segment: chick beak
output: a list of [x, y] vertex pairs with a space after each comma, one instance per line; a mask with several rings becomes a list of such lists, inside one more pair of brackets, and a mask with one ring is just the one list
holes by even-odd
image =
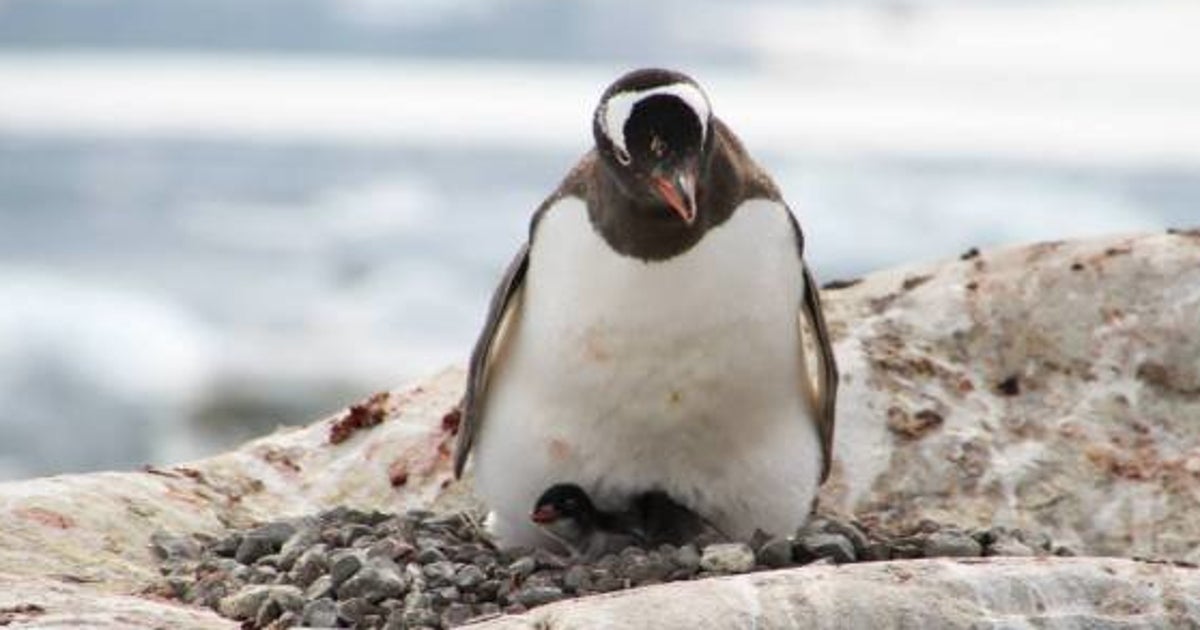
[[655, 174], [650, 178], [655, 191], [662, 201], [666, 203], [686, 224], [690, 225], [694, 222], [697, 212], [696, 208], [695, 193], [696, 178], [691, 169], [683, 168], [666, 176]]
[[559, 519], [559, 512], [551, 505], [543, 505], [535, 509], [530, 518], [535, 523], [540, 525], [550, 523]]

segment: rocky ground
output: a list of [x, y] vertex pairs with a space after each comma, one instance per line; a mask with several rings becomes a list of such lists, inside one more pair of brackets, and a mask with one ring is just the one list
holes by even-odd
[[577, 561], [539, 549], [497, 549], [469, 511], [443, 516], [420, 510], [394, 515], [339, 508], [311, 517], [273, 522], [220, 537], [160, 533], [153, 537], [153, 549], [162, 562], [163, 581], [151, 589], [156, 594], [208, 607], [251, 628], [284, 627], [445, 628], [505, 613], [519, 613], [554, 601], [660, 583], [776, 569], [820, 562], [839, 564], [896, 559], [954, 557], [1075, 555], [1045, 534], [999, 527], [969, 531], [928, 521], [912, 532], [890, 533], [866, 529], [862, 524], [829, 517], [818, 518], [788, 538], [761, 537], [750, 544], [724, 542], [643, 549], [631, 547], [593, 562]]

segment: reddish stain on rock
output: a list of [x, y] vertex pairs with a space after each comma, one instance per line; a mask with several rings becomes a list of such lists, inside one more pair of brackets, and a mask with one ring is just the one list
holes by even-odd
[[407, 463], [399, 460], [392, 463], [389, 467], [388, 472], [390, 485], [393, 487], [401, 487], [407, 484], [409, 475]]
[[370, 397], [366, 402], [351, 406], [347, 414], [333, 423], [330, 430], [329, 444], [339, 444], [350, 438], [353, 434], [362, 429], [370, 428], [382, 423], [388, 416], [387, 408], [390, 395], [388, 392], [380, 392]]
[[905, 439], [912, 440], [919, 439], [943, 424], [944, 420], [940, 414], [930, 409], [923, 409], [910, 416], [907, 412], [897, 407], [888, 408], [887, 427], [891, 432]]
[[461, 422], [461, 409], [456, 406], [448, 412], [442, 417], [441, 426], [442, 430], [453, 435], [457, 435]]
[[70, 517], [55, 511], [35, 506], [36, 507], [19, 508], [14, 512], [17, 516], [27, 520], [33, 521], [43, 526], [66, 530], [75, 526], [75, 521]]
[[299, 473], [302, 469], [294, 460], [291, 454], [285, 450], [272, 446], [260, 450], [259, 454], [262, 459], [274, 467], [282, 472], [290, 474]]
[[23, 624], [31, 619], [29, 618], [41, 616], [46, 613], [46, 609], [39, 605], [31, 603], [25, 603], [4, 607], [0, 607], [0, 626], [7, 626], [16, 623]]

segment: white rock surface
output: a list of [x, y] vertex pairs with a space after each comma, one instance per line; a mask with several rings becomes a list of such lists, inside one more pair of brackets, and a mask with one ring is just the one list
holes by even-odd
[[987, 559], [969, 560], [917, 560], [832, 566], [826, 565], [661, 585], [552, 604], [519, 616], [494, 619], [475, 627], [491, 630], [537, 629], [541, 630], [653, 628], [691, 630], [753, 628], [804, 628], [853, 629], [920, 628], [930, 630], [980, 628], [1100, 629], [1105, 628], [1188, 628], [1200, 623], [1200, 571], [1114, 559]]
[[844, 377], [837, 425], [835, 474], [823, 493], [822, 506], [889, 523], [914, 523], [925, 517], [972, 526], [993, 523], [1047, 530], [1057, 539], [1098, 555], [1200, 557], [1200, 414], [1200, 230], [1185, 233], [1040, 244], [986, 252], [967, 260], [901, 269], [869, 276], [853, 288], [828, 292], [826, 302]]
[[[1037, 245], [985, 253], [972, 259], [878, 273], [849, 288], [826, 293], [843, 379], [834, 475], [822, 495], [822, 506], [891, 526], [927, 518], [969, 526], [997, 523], [1050, 531], [1056, 538], [1096, 554], [1200, 557], [1200, 320], [1200, 232]], [[155, 530], [212, 533], [340, 505], [390, 511], [471, 501], [465, 485], [450, 482], [453, 408], [461, 393], [463, 371], [454, 368], [362, 407], [352, 417], [379, 423], [331, 444], [331, 431], [347, 414], [269, 436], [217, 457], [160, 470], [63, 476], [0, 484], [0, 617], [47, 627], [237, 627], [211, 613], [137, 595], [159, 575], [148, 542]], [[1023, 558], [1000, 561], [914, 561], [809, 568], [660, 587], [557, 604], [499, 624], [531, 624], [540, 619], [561, 628], [612, 618], [612, 627], [649, 618], [659, 627], [789, 626], [801, 619], [840, 628], [846, 619], [864, 620], [865, 626], [966, 627], [971, 619], [1003, 627], [1152, 626], [1182, 616], [1200, 620], [1197, 570], [1110, 559]]]

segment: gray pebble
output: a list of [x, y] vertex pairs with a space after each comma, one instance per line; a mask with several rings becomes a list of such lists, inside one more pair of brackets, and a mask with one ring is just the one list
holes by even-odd
[[307, 586], [329, 570], [329, 559], [326, 547], [323, 543], [318, 543], [303, 552], [291, 567], [289, 574], [294, 582], [302, 586]]
[[272, 598], [272, 595], [278, 593], [278, 598], [282, 601], [303, 601], [302, 595], [298, 587], [287, 585], [248, 585], [234, 593], [221, 599], [218, 605], [218, 609], [221, 614], [227, 617], [244, 620], [254, 619], [263, 603]]
[[527, 608], [531, 608], [553, 602], [563, 598], [564, 596], [562, 589], [552, 586], [531, 585], [523, 588], [516, 593], [513, 599], [518, 603]]
[[189, 535], [174, 534], [162, 531], [157, 531], [151, 535], [150, 543], [152, 550], [160, 560], [169, 561], [195, 560], [201, 558], [202, 548], [195, 538]]
[[853, 544], [846, 537], [839, 534], [818, 533], [803, 536], [796, 541], [795, 552], [797, 558], [805, 558], [816, 559], [827, 558], [836, 564], [852, 562], [856, 559]]
[[407, 628], [431, 627], [435, 628], [439, 626], [441, 620], [439, 616], [431, 610], [422, 609], [407, 611], [401, 614], [401, 625], [398, 627]]
[[315, 526], [301, 527], [289, 538], [283, 544], [280, 549], [278, 566], [285, 570], [291, 570], [299, 558], [308, 550], [320, 542], [320, 532]]
[[251, 533], [243, 537], [234, 555], [237, 561], [243, 564], [252, 564], [258, 559], [264, 556], [274, 553], [278, 548], [272, 539], [266, 536], [258, 535]]
[[498, 615], [502, 612], [500, 606], [492, 602], [486, 602], [476, 606], [476, 619]]
[[308, 602], [304, 607], [302, 615], [302, 623], [306, 626], [324, 628], [329, 628], [336, 627], [338, 622], [337, 605], [331, 598], [322, 598], [314, 600]]
[[436, 589], [433, 593], [436, 605], [443, 605], [452, 602], [458, 602], [461, 598], [461, 593], [456, 586], [451, 585]]
[[451, 603], [441, 615], [441, 621], [444, 626], [451, 627], [462, 625], [474, 616], [473, 612], [470, 606], [462, 603]]
[[254, 618], [254, 627], [263, 628], [267, 626], [277, 619], [283, 612], [278, 603], [272, 599], [267, 599], [259, 608]]
[[784, 538], [776, 537], [769, 540], [761, 546], [756, 555], [758, 563], [771, 568], [779, 568], [788, 566], [793, 563], [793, 546], [792, 542]]
[[924, 555], [931, 558], [936, 557], [980, 557], [983, 552], [982, 546], [974, 539], [965, 533], [954, 531], [942, 531], [932, 533], [924, 541]]
[[748, 571], [754, 567], [755, 560], [754, 553], [746, 543], [720, 543], [706, 546], [701, 554], [700, 568], [715, 573], [740, 573]]
[[655, 554], [645, 554], [630, 556], [622, 566], [622, 573], [636, 584], [641, 585], [663, 581], [673, 568], [670, 563], [659, 555]]
[[673, 562], [679, 567], [693, 572], [699, 569], [701, 560], [701, 554], [695, 546], [690, 544], [685, 544], [677, 549], [673, 557]]
[[370, 615], [377, 615], [383, 612], [380, 608], [361, 598], [352, 598], [348, 599], [339, 600], [336, 605], [338, 618], [350, 624], [355, 627], [362, 627], [366, 625], [365, 618]]
[[536, 560], [531, 556], [525, 556], [516, 560], [509, 565], [508, 569], [511, 574], [521, 579], [525, 578], [532, 574], [536, 568]]
[[308, 600], [313, 600], [331, 596], [334, 589], [332, 578], [328, 575], [322, 575], [312, 582], [306, 589], [303, 596]]
[[424, 564], [429, 564], [435, 562], [445, 561], [446, 557], [444, 553], [435, 546], [429, 545], [420, 545], [416, 557], [417, 562]]
[[587, 588], [590, 583], [590, 578], [588, 569], [582, 565], [574, 565], [567, 570], [564, 575], [562, 580], [564, 588], [569, 592], [577, 593]]
[[1031, 556], [1035, 555], [1034, 551], [1025, 544], [1014, 538], [1009, 538], [1005, 537], [996, 541], [986, 549], [986, 555], [991, 556]]
[[335, 588], [339, 587], [343, 583], [358, 572], [364, 564], [363, 560], [357, 553], [351, 552], [341, 552], [333, 556], [329, 571]]
[[403, 595], [407, 586], [400, 571], [373, 563], [364, 567], [336, 588], [338, 599], [361, 598], [371, 602], [377, 602], [392, 598], [397, 598]]
[[424, 566], [422, 570], [423, 574], [430, 584], [440, 586], [449, 583], [455, 576], [456, 570], [453, 564], [449, 561], [444, 560], [431, 563]]
[[468, 564], [459, 569], [455, 574], [453, 578], [454, 584], [461, 589], [466, 590], [471, 590], [484, 581], [487, 577], [485, 572], [477, 566], [472, 564]]
[[242, 541], [243, 535], [240, 533], [235, 533], [219, 540], [213, 547], [213, 552], [217, 555], [229, 558], [235, 555]]

